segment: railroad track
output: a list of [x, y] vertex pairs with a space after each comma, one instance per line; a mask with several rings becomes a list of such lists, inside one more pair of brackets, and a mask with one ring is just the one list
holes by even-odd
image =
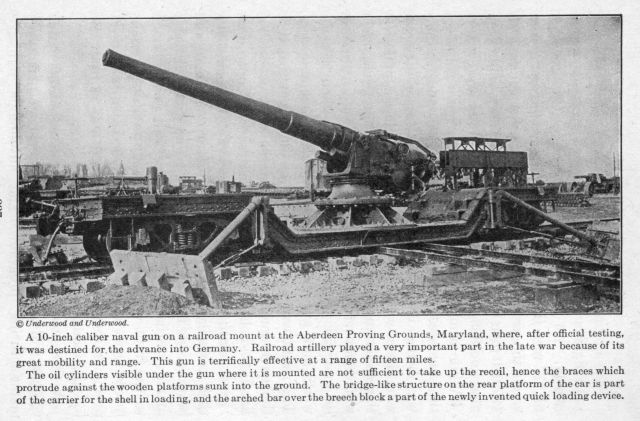
[[[387, 247], [380, 248], [382, 253], [404, 257], [436, 260], [473, 266], [481, 266], [495, 269], [508, 270], [536, 275], [568, 279], [584, 283], [603, 285], [610, 287], [619, 288], [620, 280], [620, 270], [619, 266], [577, 261], [568, 261], [561, 259], [485, 250], [479, 250], [461, 246], [453, 246], [434, 244], [423, 244], [420, 249], [403, 249]], [[83, 278], [92, 278], [107, 275], [113, 272], [113, 265], [91, 262], [31, 267], [19, 267], [19, 282], [29, 282], [47, 280], [69, 280]], [[587, 228], [594, 220], [572, 221], [567, 224], [578, 228]], [[599, 221], [619, 220], [620, 218], [599, 219]], [[304, 260], [305, 256], [288, 260]], [[239, 265], [250, 265], [250, 263], [240, 263]], [[545, 232], [544, 226], [539, 231]], [[537, 233], [531, 233], [532, 237]]]
[[28, 267], [19, 267], [19, 282], [30, 282], [46, 280], [67, 280], [83, 278], [92, 278], [107, 275], [113, 272], [113, 268], [111, 264], [91, 263], [72, 263], [68, 264], [63, 264], [46, 266]]
[[25, 227], [23, 228], [30, 227], [36, 227], [37, 223], [37, 219], [24, 217], [20, 217], [18, 222], [20, 227]]
[[597, 222], [604, 222], [619, 221], [622, 219], [619, 217], [612, 217], [608, 218], [602, 218], [598, 219], [582, 220], [576, 221], [566, 222], [566, 224], [574, 227], [575, 228], [584, 227], [585, 229], [589, 227], [592, 223]]
[[404, 249], [383, 247], [379, 250], [385, 254], [417, 260], [429, 259], [435, 261], [487, 268], [495, 270], [508, 271], [530, 275], [546, 277], [553, 279], [571, 281], [582, 284], [587, 284], [616, 289], [620, 289], [620, 267], [615, 265], [557, 258], [488, 250], [481, 250], [460, 246], [453, 246], [437, 244], [426, 244], [417, 249]]
[[[593, 220], [581, 220], [577, 221], [565, 222], [567, 226], [568, 225], [574, 228], [581, 230], [585, 230], [589, 228], [594, 222], [603, 222], [620, 221], [621, 217], [613, 217], [611, 218], [605, 218]], [[535, 236], [536, 232], [544, 234], [549, 235], [557, 236], [563, 232], [562, 228], [550, 225], [543, 224], [534, 231], [530, 231], [530, 236]]]

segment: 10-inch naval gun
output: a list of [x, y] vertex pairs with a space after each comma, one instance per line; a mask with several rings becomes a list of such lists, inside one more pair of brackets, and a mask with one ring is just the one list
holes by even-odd
[[104, 53], [103, 64], [125, 72], [271, 127], [321, 148], [315, 156], [327, 162], [328, 180], [333, 187], [331, 199], [357, 198], [378, 196], [374, 191], [380, 191], [384, 194], [396, 194], [423, 190], [436, 171], [435, 163], [436, 155], [416, 141], [381, 130], [375, 130], [363, 133], [338, 124], [314, 119], [304, 115], [236, 94], [214, 86], [173, 73], [108, 50]]

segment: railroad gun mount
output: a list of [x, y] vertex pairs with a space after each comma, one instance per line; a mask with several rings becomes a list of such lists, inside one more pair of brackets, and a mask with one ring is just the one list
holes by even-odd
[[575, 181], [571, 184], [571, 192], [580, 192], [584, 193], [590, 197], [596, 194], [600, 194], [609, 193], [618, 194], [620, 193], [621, 185], [620, 177], [616, 176], [609, 178], [602, 174], [594, 173], [590, 173], [585, 175], [580, 175], [574, 176]]
[[[237, 260], [324, 253], [355, 253], [377, 247], [442, 242], [466, 243], [486, 239], [522, 235], [522, 231], [534, 230], [545, 220], [591, 245], [595, 240], [552, 219], [541, 210], [541, 204], [552, 199], [543, 187], [526, 186], [526, 152], [522, 162], [500, 161], [507, 153], [502, 150], [475, 149], [473, 156], [461, 157], [462, 151], [451, 151], [440, 157], [440, 166], [468, 173], [478, 171], [494, 176], [491, 182], [463, 186], [459, 182], [447, 189], [429, 188], [429, 183], [438, 173], [435, 154], [416, 141], [381, 130], [361, 132], [333, 123], [317, 120], [178, 75], [108, 50], [103, 56], [103, 64], [123, 71], [277, 129], [320, 148], [316, 157], [326, 163], [326, 180], [332, 189], [328, 196], [296, 203], [277, 204], [264, 197], [244, 193], [185, 195], [151, 194], [138, 196], [79, 198], [59, 200], [55, 221], [50, 223], [64, 233], [84, 235], [86, 253], [97, 259], [111, 259], [115, 271], [111, 278], [126, 284], [154, 285], [191, 297], [199, 297], [211, 305], [220, 305], [214, 269]], [[509, 179], [506, 172], [514, 165], [519, 174]], [[525, 183], [520, 182], [523, 171]]]

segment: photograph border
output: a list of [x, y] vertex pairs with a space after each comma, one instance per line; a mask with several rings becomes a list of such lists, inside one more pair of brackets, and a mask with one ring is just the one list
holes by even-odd
[[624, 315], [624, 289], [623, 276], [624, 226], [624, 181], [622, 176], [624, 167], [623, 146], [623, 71], [624, 13], [610, 14], [603, 14], [546, 14], [466, 15], [317, 15], [286, 16], [282, 15], [232, 16], [193, 16], [149, 17], [66, 17], [55, 18], [23, 17], [15, 19], [15, 78], [15, 131], [16, 147], [15, 151], [16, 175], [16, 199], [18, 198], [19, 180], [19, 102], [19, 22], [24, 21], [51, 21], [132, 20], [226, 20], [249, 19], [373, 19], [414, 18], [418, 19], [441, 18], [537, 18], [560, 17], [620, 17], [619, 61], [619, 132], [620, 176], [621, 181], [620, 198], [620, 312], [586, 313], [568, 313], [564, 312], [550, 313], [437, 313], [415, 314], [296, 314], [226, 315], [124, 315], [100, 316], [20, 316], [19, 311], [19, 199], [15, 202], [16, 218], [15, 222], [16, 232], [16, 319], [79, 319], [178, 318], [239, 318], [326, 317], [410, 317], [487, 316], [607, 316]]

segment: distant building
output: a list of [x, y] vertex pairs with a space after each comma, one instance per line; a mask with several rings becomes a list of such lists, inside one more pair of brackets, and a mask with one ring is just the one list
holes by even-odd
[[216, 193], [240, 193], [242, 190], [242, 183], [238, 182], [235, 182], [235, 180], [230, 181], [226, 180], [219, 180], [221, 181], [216, 181], [215, 185], [216, 189]]
[[274, 189], [277, 187], [269, 181], [251, 181], [247, 187], [253, 189]]
[[204, 183], [202, 179], [199, 179], [194, 176], [180, 176], [179, 181], [180, 191], [185, 192], [195, 192], [203, 189]]

